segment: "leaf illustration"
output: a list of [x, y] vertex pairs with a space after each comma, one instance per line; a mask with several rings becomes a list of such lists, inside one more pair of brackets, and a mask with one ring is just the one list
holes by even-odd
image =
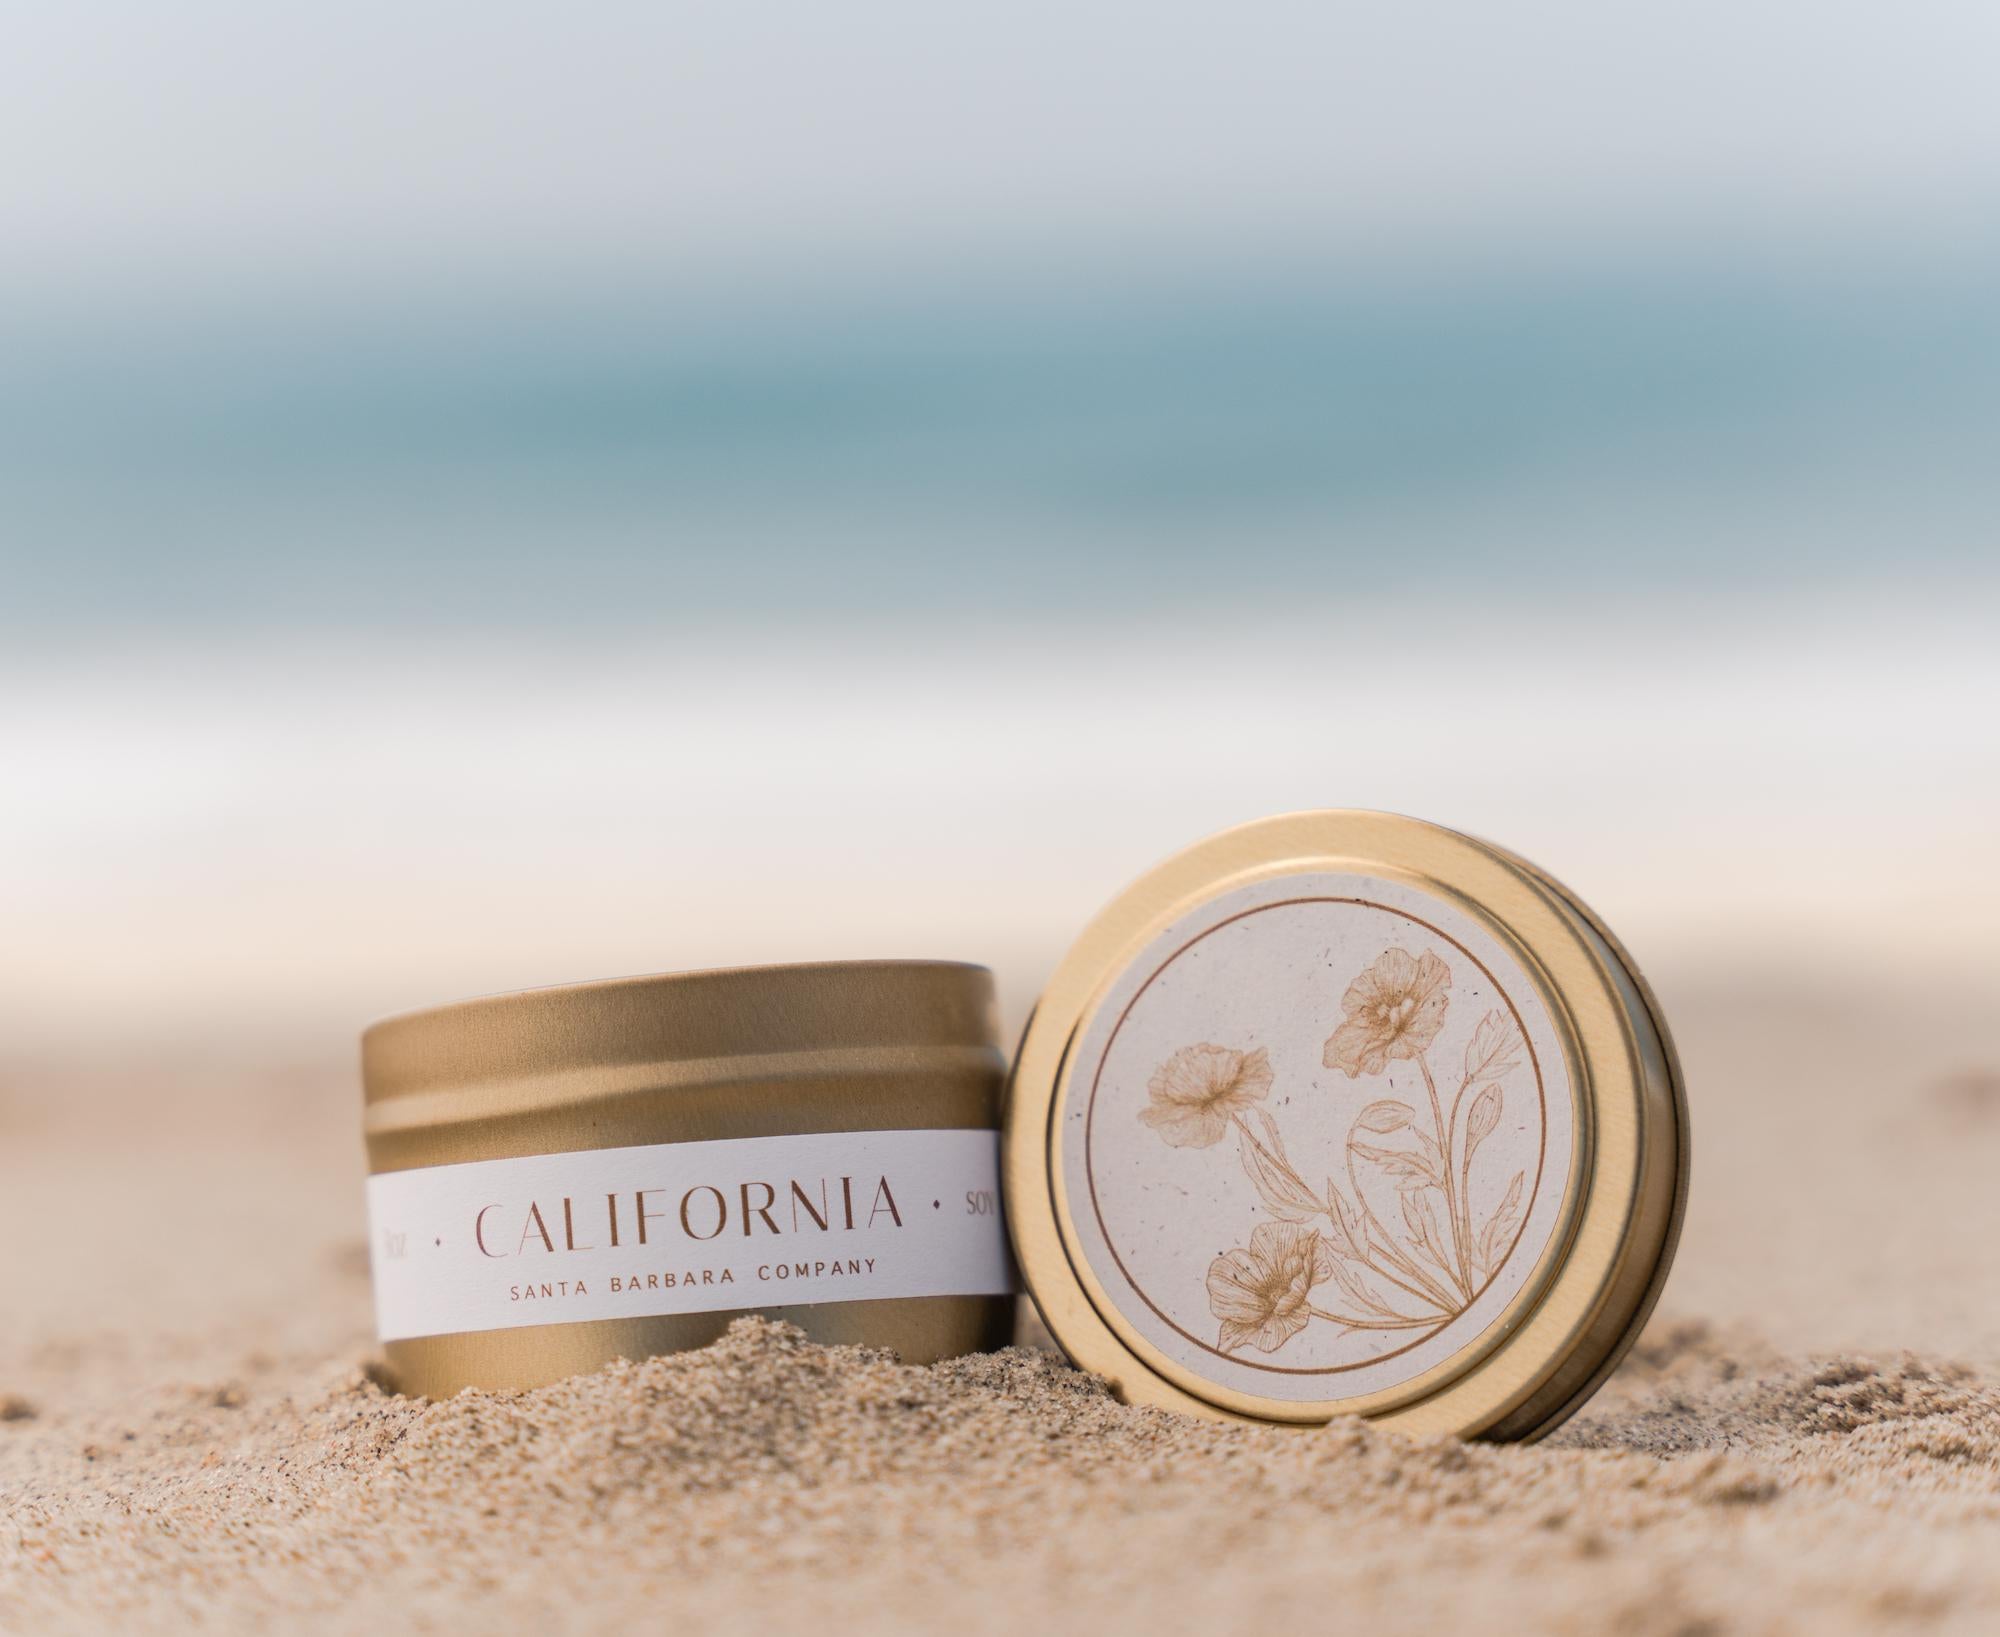
[[1286, 1160], [1273, 1123], [1266, 1114], [1261, 1122], [1265, 1128], [1265, 1140], [1260, 1144], [1246, 1132], [1240, 1145], [1240, 1154], [1245, 1171], [1269, 1211], [1283, 1221], [1304, 1222], [1321, 1214], [1323, 1207], [1316, 1195], [1299, 1179]]
[[1468, 1161], [1475, 1150], [1497, 1127], [1502, 1114], [1503, 1096], [1499, 1085], [1489, 1083], [1478, 1093], [1468, 1116], [1466, 1156]]
[[1327, 1184], [1330, 1224], [1327, 1241], [1336, 1251], [1366, 1262], [1368, 1253], [1363, 1218], [1357, 1209], [1350, 1204], [1333, 1180], [1329, 1179]]
[[1409, 1125], [1413, 1117], [1413, 1111], [1406, 1105], [1391, 1098], [1370, 1103], [1355, 1119], [1355, 1127], [1377, 1134], [1388, 1134]]
[[1388, 1149], [1353, 1142], [1353, 1152], [1381, 1166], [1394, 1180], [1398, 1190], [1405, 1193], [1430, 1187], [1443, 1187], [1441, 1172], [1427, 1153]]
[[1481, 1233], [1476, 1250], [1484, 1272], [1491, 1273], [1504, 1257], [1511, 1244], [1519, 1223], [1524, 1178], [1525, 1172], [1517, 1172], [1512, 1179], [1499, 1205]]
[[1393, 1310], [1363, 1284], [1360, 1280], [1345, 1264], [1336, 1262], [1333, 1273], [1333, 1280], [1347, 1298], [1365, 1312], [1393, 1316]]
[[1404, 1193], [1401, 1197], [1401, 1212], [1417, 1248], [1427, 1255], [1448, 1281], [1453, 1277], [1448, 1260], [1441, 1246], [1442, 1242], [1430, 1195], [1418, 1193]]
[[1401, 1210], [1405, 1223], [1419, 1244], [1428, 1245], [1428, 1229], [1414, 1198], [1408, 1194], [1404, 1194], [1400, 1201]]
[[1516, 1066], [1519, 1035], [1504, 1012], [1493, 1010], [1483, 1017], [1467, 1046], [1464, 1059], [1464, 1083], [1469, 1084], [1500, 1077]]
[[1289, 1166], [1289, 1159], [1284, 1146], [1282, 1135], [1273, 1116], [1267, 1108], [1253, 1106], [1247, 1114], [1257, 1125], [1265, 1146], [1280, 1164]]

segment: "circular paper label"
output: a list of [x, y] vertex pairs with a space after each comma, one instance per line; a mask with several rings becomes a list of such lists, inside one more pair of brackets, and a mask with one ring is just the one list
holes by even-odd
[[1172, 924], [1109, 984], [1081, 1031], [1057, 1114], [1066, 1221], [1100, 1287], [1120, 1316], [1162, 1357], [1220, 1388], [1293, 1402], [1324, 1402], [1382, 1392], [1414, 1379], [1478, 1343], [1533, 1278], [1558, 1234], [1576, 1134], [1569, 1070], [1546, 1005], [1518, 961], [1485, 929], [1444, 900], [1401, 883], [1364, 875], [1311, 873], [1268, 879], [1218, 895]]

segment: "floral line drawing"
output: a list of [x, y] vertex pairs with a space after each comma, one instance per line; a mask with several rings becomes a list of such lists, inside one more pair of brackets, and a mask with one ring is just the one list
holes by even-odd
[[[1503, 1118], [1506, 1077], [1520, 1066], [1520, 1029], [1503, 1010], [1487, 1011], [1468, 1038], [1448, 1114], [1429, 1058], [1450, 1009], [1451, 972], [1439, 956], [1389, 948], [1356, 977], [1342, 996], [1343, 1020], [1325, 1042], [1322, 1063], [1355, 1079], [1383, 1075], [1391, 1062], [1414, 1062], [1427, 1094], [1431, 1129], [1422, 1129], [1417, 1109], [1393, 1096], [1370, 1101], [1353, 1119], [1342, 1144], [1348, 1191], [1330, 1176], [1322, 1193], [1304, 1180], [1265, 1101], [1276, 1079], [1265, 1048], [1242, 1051], [1207, 1042], [1180, 1048], [1154, 1071], [1140, 1119], [1173, 1147], [1207, 1150], [1236, 1132], [1241, 1164], [1271, 1218], [1254, 1228], [1248, 1244], [1213, 1259], [1205, 1286], [1222, 1351], [1276, 1352], [1315, 1318], [1352, 1331], [1436, 1332], [1463, 1313], [1509, 1255], [1521, 1224], [1525, 1172], [1516, 1171], [1493, 1210], [1475, 1223], [1471, 1194], [1474, 1158]], [[1396, 1190], [1400, 1229], [1385, 1225], [1362, 1184], [1363, 1166]], [[1339, 1292], [1315, 1299], [1322, 1285]]]

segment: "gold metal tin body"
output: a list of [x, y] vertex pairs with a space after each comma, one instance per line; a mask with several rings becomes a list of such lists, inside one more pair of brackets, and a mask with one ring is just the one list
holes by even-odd
[[1657, 1003], [1623, 951], [1591, 911], [1543, 872], [1500, 849], [1430, 824], [1385, 814], [1326, 810], [1271, 818], [1215, 836], [1162, 864], [1116, 899], [1084, 932], [1041, 996], [1010, 1078], [1002, 1159], [1010, 1228], [1027, 1288], [1060, 1346], [1131, 1400], [1204, 1415], [1311, 1424], [1352, 1413], [1419, 1434], [1531, 1440], [1560, 1423], [1596, 1389], [1634, 1339], [1665, 1281], [1686, 1202], [1689, 1143], [1682, 1078]]
[[[368, 1028], [362, 1040], [366, 1146], [371, 1173], [599, 1149], [823, 1132], [996, 1129], [1004, 1074], [990, 971], [944, 962], [867, 961], [709, 971], [625, 979], [501, 995], [393, 1017]], [[584, 1321], [388, 1341], [383, 1351], [401, 1389], [434, 1398], [468, 1387], [523, 1390], [605, 1364], [707, 1345], [738, 1315], [733, 1311]], [[1007, 1344], [1014, 1326], [1012, 1297], [952, 1296], [755, 1307], [823, 1342], [877, 1345], [918, 1363]]]

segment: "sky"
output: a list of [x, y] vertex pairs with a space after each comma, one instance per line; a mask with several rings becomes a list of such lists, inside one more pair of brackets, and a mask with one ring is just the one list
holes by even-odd
[[841, 270], [1129, 258], [1135, 247], [1222, 259], [1311, 244], [1373, 256], [1427, 245], [1669, 232], [1690, 221], [1739, 232], [1948, 228], [1989, 216], [2000, 193], [2000, 100], [1991, 96], [2000, 14], [1980, 0], [1693, 0], [1674, 6], [1535, 0], [1504, 7], [1410, 3], [1103, 4], [1034, 0], [944, 8], [912, 0], [858, 0], [845, 6], [605, 3], [582, 14], [520, 4], [350, 5], [331, 11], [202, 0], [170, 8], [116, 0], [89, 7], [13, 6], [0, 73], [0, 144], [14, 159], [0, 193], [6, 281], [56, 296], [254, 289], [650, 275], [775, 280]]

